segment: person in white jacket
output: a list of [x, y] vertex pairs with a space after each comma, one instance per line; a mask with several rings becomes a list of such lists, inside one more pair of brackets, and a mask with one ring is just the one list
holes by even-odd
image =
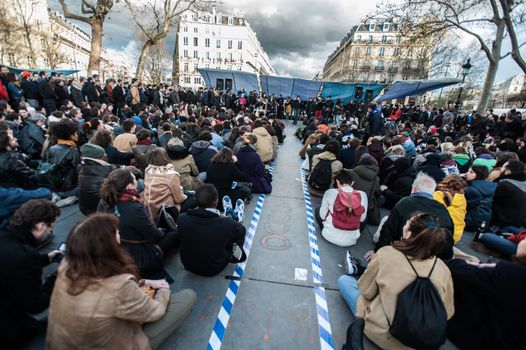
[[321, 207], [315, 211], [316, 217], [318, 224], [322, 230], [321, 233], [324, 238], [329, 242], [338, 246], [347, 247], [355, 245], [360, 236], [360, 228], [352, 230], [346, 230], [335, 227], [333, 223], [334, 204], [338, 196], [338, 190], [348, 193], [350, 193], [354, 191], [360, 193], [361, 205], [364, 209], [362, 214], [360, 216], [360, 224], [365, 221], [367, 214], [367, 206], [368, 202], [367, 195], [362, 191], [357, 191], [352, 188], [353, 179], [348, 170], [342, 170], [336, 175], [335, 180], [337, 188], [333, 188], [326, 191], [323, 196]]

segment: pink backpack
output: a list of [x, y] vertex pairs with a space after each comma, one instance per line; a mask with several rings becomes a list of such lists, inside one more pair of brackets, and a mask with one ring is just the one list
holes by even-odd
[[359, 191], [352, 190], [351, 192], [346, 192], [341, 189], [338, 189], [338, 194], [334, 203], [332, 213], [329, 211], [327, 215], [332, 215], [332, 222], [334, 227], [343, 230], [356, 230], [360, 228], [360, 217], [365, 211], [362, 201], [361, 195]]

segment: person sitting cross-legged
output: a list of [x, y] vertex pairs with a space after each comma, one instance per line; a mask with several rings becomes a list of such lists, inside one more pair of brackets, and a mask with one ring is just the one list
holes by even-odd
[[225, 268], [229, 262], [236, 262], [233, 256], [234, 246], [242, 247], [244, 242], [246, 230], [244, 226], [230, 217], [222, 216], [217, 208], [219, 198], [215, 185], [205, 184], [196, 189], [196, 197], [198, 208], [182, 213], [178, 218], [178, 227], [179, 231], [181, 260], [186, 270], [202, 276], [215, 276]]

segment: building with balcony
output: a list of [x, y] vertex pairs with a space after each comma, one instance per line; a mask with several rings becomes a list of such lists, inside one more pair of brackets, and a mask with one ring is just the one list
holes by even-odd
[[341, 40], [340, 44], [328, 58], [323, 69], [323, 80], [337, 82], [361, 82], [390, 83], [397, 80], [427, 79], [430, 66], [433, 43], [431, 38], [423, 44], [410, 43], [401, 35], [400, 24], [373, 20], [367, 20], [353, 27], [349, 33]]
[[176, 46], [178, 51], [179, 65], [178, 76], [180, 86], [194, 88], [203, 87], [204, 81], [196, 69], [200, 68], [234, 70], [255, 73], [276, 75], [267, 55], [249, 24], [244, 18], [240, 11], [234, 10], [232, 14], [219, 14], [214, 7], [211, 12], [189, 13], [183, 15], [179, 23]]

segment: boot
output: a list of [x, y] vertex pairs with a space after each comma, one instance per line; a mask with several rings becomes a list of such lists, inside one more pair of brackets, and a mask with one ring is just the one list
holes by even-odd
[[363, 318], [355, 317], [355, 320], [353, 320], [348, 328], [346, 338], [346, 344], [343, 345], [342, 350], [363, 350], [363, 340], [364, 322]]

